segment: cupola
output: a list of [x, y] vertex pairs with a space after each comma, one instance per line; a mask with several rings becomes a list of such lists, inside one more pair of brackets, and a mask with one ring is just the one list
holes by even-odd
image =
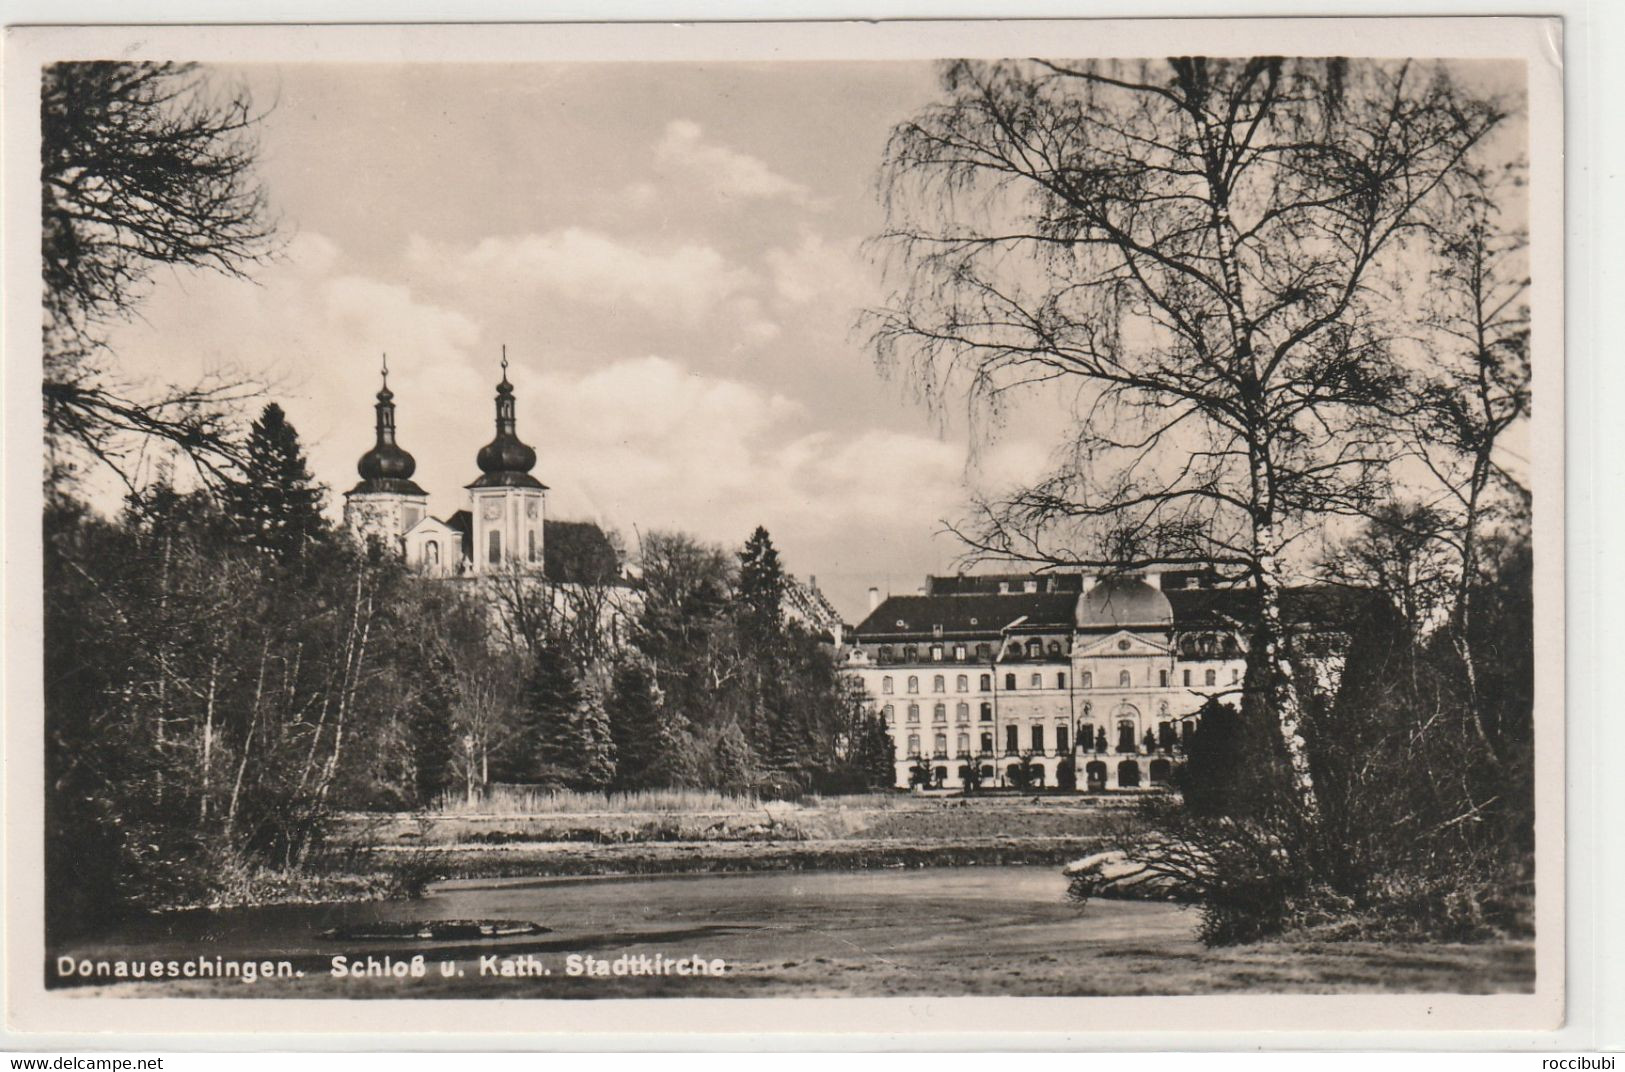
[[411, 479], [415, 471], [415, 458], [397, 444], [393, 394], [388, 387], [387, 354], [381, 366], [382, 387], [376, 396], [375, 445], [358, 460], [357, 469], [362, 481], [352, 493], [387, 493], [421, 495], [426, 494]]
[[496, 434], [492, 441], [480, 449], [477, 456], [477, 464], [483, 475], [469, 487], [515, 487], [546, 488], [530, 474], [537, 461], [536, 451], [517, 437], [514, 390], [507, 376], [508, 362], [504, 346], [501, 363], [502, 375], [495, 398], [496, 420]]

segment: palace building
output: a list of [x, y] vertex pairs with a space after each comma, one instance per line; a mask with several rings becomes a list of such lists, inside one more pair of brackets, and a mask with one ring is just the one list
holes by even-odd
[[[1179, 763], [1201, 707], [1210, 698], [1238, 702], [1245, 672], [1244, 623], [1251, 590], [1224, 584], [1210, 570], [1101, 576], [1073, 573], [930, 577], [917, 594], [881, 598], [870, 589], [871, 614], [854, 629], [844, 649], [846, 670], [861, 682], [871, 707], [883, 717], [894, 741], [898, 787], [918, 784], [916, 772], [924, 767], [932, 787], [1055, 786], [1063, 780], [1063, 763], [1071, 762], [1078, 790], [1148, 789], [1165, 785]], [[1336, 652], [1349, 594], [1339, 589], [1292, 588], [1283, 592], [1283, 612], [1295, 632], [1328, 639], [1322, 649]]]

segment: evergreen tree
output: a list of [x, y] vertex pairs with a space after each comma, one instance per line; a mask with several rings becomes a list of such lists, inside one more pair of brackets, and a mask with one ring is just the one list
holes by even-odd
[[311, 542], [320, 539], [328, 529], [321, 513], [325, 489], [313, 480], [296, 430], [276, 403], [269, 403], [252, 426], [246, 446], [242, 481], [228, 485], [223, 494], [224, 506], [242, 542], [269, 552], [283, 562], [299, 558]]
[[777, 552], [766, 529], [758, 525], [739, 556], [738, 619], [742, 643], [748, 651], [765, 651], [776, 647], [784, 632], [783, 607], [787, 583]]
[[448, 656], [442, 652], [431, 659], [423, 685], [410, 709], [408, 727], [412, 764], [414, 803], [421, 807], [431, 806], [450, 783], [457, 749], [454, 708], [457, 696], [455, 671]]
[[680, 782], [688, 727], [687, 720], [666, 705], [653, 668], [647, 659], [633, 651], [623, 658], [614, 671], [605, 705], [616, 758], [615, 787], [623, 789], [642, 789], [669, 786]]
[[510, 774], [519, 780], [575, 789], [597, 789], [609, 784], [615, 770], [615, 747], [600, 690], [592, 683], [583, 681], [566, 653], [559, 645], [548, 643], [537, 649], [521, 696], [523, 724], [509, 763]]

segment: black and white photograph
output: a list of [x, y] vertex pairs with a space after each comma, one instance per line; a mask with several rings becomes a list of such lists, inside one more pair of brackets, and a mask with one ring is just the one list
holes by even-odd
[[1138, 25], [1133, 39], [1030, 26], [1002, 52], [972, 27], [903, 47], [789, 48], [697, 47], [671, 30], [601, 31], [575, 54], [552, 37], [376, 38], [376, 55], [312, 27], [291, 46], [257, 47], [253, 28], [198, 40], [112, 32], [99, 53], [63, 31], [35, 42], [8, 101], [15, 203], [38, 190], [38, 247], [7, 234], [12, 314], [7, 378], [43, 387], [10, 397], [38, 450], [7, 466], [38, 485], [37, 628], [12, 615], [7, 639], [38, 651], [33, 709], [10, 700], [8, 778], [35, 811], [37, 914], [8, 916], [32, 941], [20, 975], [65, 1016], [121, 998], [127, 1023], [171, 999], [464, 1000], [1010, 998], [1482, 998], [1532, 1025], [1561, 1019], [1563, 898], [1562, 473], [1542, 443], [1562, 444], [1561, 260], [1541, 207], [1561, 195], [1553, 76], [1512, 20], [1462, 20], [1462, 32], [1279, 34]]

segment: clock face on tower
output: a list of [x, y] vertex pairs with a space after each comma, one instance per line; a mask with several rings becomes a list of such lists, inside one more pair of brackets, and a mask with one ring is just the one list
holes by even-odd
[[495, 520], [500, 518], [502, 514], [502, 505], [499, 501], [491, 500], [485, 503], [483, 509], [483, 515], [486, 520]]
[[527, 502], [526, 508], [527, 518], [534, 519], [538, 516], [539, 510], [539, 501], [532, 499]]

